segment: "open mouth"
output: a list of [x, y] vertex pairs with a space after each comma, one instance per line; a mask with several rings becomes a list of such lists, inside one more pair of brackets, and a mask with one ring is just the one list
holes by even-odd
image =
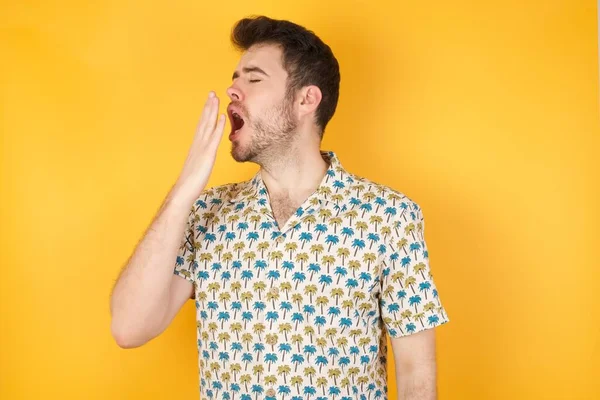
[[244, 124], [245, 123], [243, 118], [237, 113], [232, 111], [231, 116], [231, 124], [233, 133], [234, 133], [242, 128]]

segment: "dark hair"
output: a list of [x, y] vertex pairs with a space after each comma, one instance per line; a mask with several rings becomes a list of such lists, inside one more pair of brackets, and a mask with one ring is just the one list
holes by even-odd
[[308, 85], [316, 85], [322, 91], [322, 99], [316, 111], [316, 122], [320, 129], [321, 138], [327, 124], [334, 114], [338, 102], [340, 78], [339, 65], [330, 48], [310, 30], [289, 21], [272, 19], [265, 16], [255, 16], [239, 20], [234, 26], [231, 33], [231, 41], [236, 49], [243, 51], [256, 44], [273, 44], [281, 46], [283, 54], [283, 66], [288, 74], [286, 91], [288, 95], [294, 95], [298, 89]]

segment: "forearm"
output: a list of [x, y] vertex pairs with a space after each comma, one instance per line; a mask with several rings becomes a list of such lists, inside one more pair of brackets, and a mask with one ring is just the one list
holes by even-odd
[[414, 367], [397, 373], [397, 386], [398, 400], [437, 400], [436, 375], [436, 365], [434, 361], [433, 363], [424, 364], [418, 367]]
[[157, 214], [122, 271], [115, 285], [111, 296], [110, 307], [112, 317], [111, 328], [114, 338], [123, 343], [143, 343], [158, 334], [168, 306], [170, 286], [172, 279], [176, 256], [183, 237], [192, 203], [175, 198], [172, 191], [166, 198]]

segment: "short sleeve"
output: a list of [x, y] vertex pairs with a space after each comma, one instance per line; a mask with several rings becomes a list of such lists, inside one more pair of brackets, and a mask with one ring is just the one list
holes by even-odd
[[381, 292], [379, 301], [381, 316], [390, 337], [395, 338], [404, 336], [441, 325], [449, 321], [446, 311], [442, 304], [430, 267], [427, 245], [425, 240], [424, 231], [425, 226], [423, 213], [418, 204], [409, 200], [400, 204], [397, 208], [397, 212], [388, 232], [388, 245], [390, 250], [386, 252], [381, 271]]
[[187, 220], [185, 229], [179, 245], [175, 261], [174, 274], [180, 276], [193, 283], [194, 283], [194, 274], [198, 266], [196, 259], [196, 254], [197, 248], [195, 234], [195, 205], [190, 210]]

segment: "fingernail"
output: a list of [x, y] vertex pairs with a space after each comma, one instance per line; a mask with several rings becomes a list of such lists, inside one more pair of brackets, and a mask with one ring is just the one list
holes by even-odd
[[209, 91], [209, 98], [215, 97], [214, 96], [214, 92], [213, 91]]

